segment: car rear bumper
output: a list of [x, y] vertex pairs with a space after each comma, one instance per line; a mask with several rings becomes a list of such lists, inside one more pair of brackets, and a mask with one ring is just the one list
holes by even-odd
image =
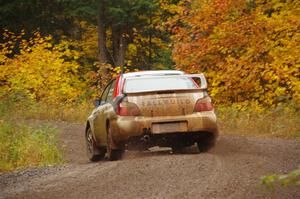
[[[179, 128], [176, 130], [167, 133], [191, 133], [207, 132], [215, 134], [217, 136], [218, 132], [216, 114], [212, 111], [208, 111], [204, 112], [200, 112], [187, 115], [177, 116], [148, 117], [138, 116], [134, 117], [130, 116], [123, 117], [119, 115], [115, 120], [111, 121], [111, 126], [113, 134], [114, 140], [119, 142], [128, 140], [131, 137], [141, 136], [147, 134], [152, 134], [159, 135], [160, 132], [153, 132], [153, 124], [178, 123], [183, 123], [186, 125], [182, 127], [184, 128]], [[161, 132], [162, 135], [167, 132]]]

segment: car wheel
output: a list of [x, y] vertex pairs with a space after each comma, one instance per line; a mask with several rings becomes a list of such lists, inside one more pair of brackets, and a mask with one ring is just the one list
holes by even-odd
[[106, 151], [106, 149], [104, 148], [97, 147], [96, 143], [92, 135], [92, 132], [90, 128], [89, 128], [86, 133], [85, 139], [86, 138], [87, 155], [90, 160], [94, 162], [97, 161], [98, 161], [104, 158]]
[[112, 146], [115, 146], [112, 136], [112, 134], [110, 126], [108, 124], [107, 131], [107, 156], [110, 161], [113, 161], [121, 159], [123, 155], [124, 151], [124, 149], [114, 149], [116, 148]]
[[216, 140], [215, 142], [215, 138], [211, 138], [209, 139], [199, 140], [197, 141], [197, 145], [199, 152], [206, 152], [210, 150], [210, 149], [214, 147]]

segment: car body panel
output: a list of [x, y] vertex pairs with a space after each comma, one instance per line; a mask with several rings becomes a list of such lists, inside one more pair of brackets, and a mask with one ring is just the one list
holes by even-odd
[[107, 103], [103, 105], [100, 110], [96, 116], [95, 120], [94, 121], [94, 128], [96, 140], [98, 141], [99, 145], [105, 145], [106, 143], [107, 137], [106, 124], [108, 117], [107, 118], [108, 113], [112, 111], [112, 105], [108, 103]]
[[[214, 134], [218, 135], [218, 130], [216, 122], [216, 115], [211, 111], [207, 111], [209, 112], [195, 113], [191, 114], [182, 116], [172, 116], [164, 117], [166, 116], [158, 117], [145, 117], [141, 116], [133, 117], [120, 117], [113, 121], [112, 126], [115, 134], [114, 137], [117, 141], [123, 141], [127, 139], [132, 136], [141, 136], [146, 133], [145, 129], [149, 130], [150, 133], [152, 133], [152, 124], [164, 123], [187, 122], [187, 129], [186, 133], [201, 132], [210, 132]], [[177, 133], [178, 131], [173, 132]]]
[[203, 91], [198, 92], [190, 91], [185, 91], [175, 92], [173, 93], [146, 93], [148, 94], [143, 93], [135, 95], [128, 95], [128, 101], [136, 104], [139, 108], [143, 116], [155, 117], [160, 116], [171, 116], [184, 115], [193, 113], [194, 108], [195, 104], [198, 99], [203, 97]]

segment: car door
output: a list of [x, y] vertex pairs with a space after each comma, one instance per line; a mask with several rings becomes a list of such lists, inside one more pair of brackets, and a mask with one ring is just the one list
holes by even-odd
[[112, 103], [113, 99], [114, 89], [116, 81], [114, 80], [112, 80], [108, 85], [105, 90], [101, 99], [101, 104], [102, 104], [98, 114], [97, 115], [95, 119], [94, 125], [97, 132], [96, 138], [99, 144], [102, 145], [106, 145], [107, 138], [107, 134], [106, 130], [107, 122], [108, 121], [110, 112], [113, 111]]
[[101, 96], [100, 100], [100, 104], [96, 109], [94, 114], [95, 114], [94, 120], [93, 122], [94, 126], [94, 130], [95, 138], [98, 144], [101, 145], [105, 145], [106, 141], [104, 136], [106, 132], [103, 132], [103, 112], [105, 108], [106, 103], [106, 99], [108, 95], [110, 87], [111, 87], [111, 83], [109, 83], [104, 90]]

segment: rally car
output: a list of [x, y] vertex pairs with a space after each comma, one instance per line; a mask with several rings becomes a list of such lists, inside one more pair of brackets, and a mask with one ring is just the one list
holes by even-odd
[[88, 158], [92, 161], [97, 161], [107, 156], [109, 160], [119, 160], [126, 149], [134, 149], [145, 150], [153, 146], [166, 147], [171, 147], [174, 152], [177, 152], [196, 143], [200, 152], [205, 152], [214, 146], [218, 133], [217, 120], [211, 100], [207, 92], [207, 83], [203, 74], [186, 74], [181, 71], [170, 70], [166, 71], [151, 71], [127, 73], [122, 74], [111, 80], [104, 90], [100, 99], [96, 101], [96, 107], [88, 118], [86, 125], [85, 134]]

